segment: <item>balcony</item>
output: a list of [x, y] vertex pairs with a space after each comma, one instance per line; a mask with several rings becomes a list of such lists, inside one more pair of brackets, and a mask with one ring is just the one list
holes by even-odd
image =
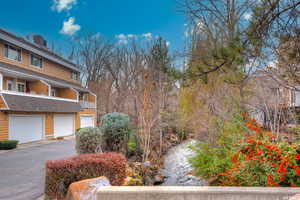
[[96, 109], [96, 103], [92, 102], [84, 101], [79, 101], [80, 104], [82, 109]]
[[44, 95], [37, 94], [31, 93], [26, 93], [14, 91], [6, 90], [0, 90], [0, 94], [6, 94], [22, 96], [33, 97], [45, 99], [56, 100], [58, 100], [72, 102], [79, 102], [76, 100], [67, 98], [55, 97]]

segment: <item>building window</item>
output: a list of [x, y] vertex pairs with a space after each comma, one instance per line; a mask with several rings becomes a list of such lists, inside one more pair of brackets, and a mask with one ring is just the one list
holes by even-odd
[[25, 84], [23, 83], [17, 83], [17, 88], [18, 92], [23, 92], [24, 94], [25, 90]]
[[40, 68], [42, 68], [43, 63], [42, 62], [42, 58], [38, 56], [34, 55], [31, 54], [30, 64], [33, 66]]
[[51, 88], [51, 96], [55, 97], [56, 95], [56, 89]]
[[7, 90], [12, 91], [14, 90], [14, 82], [10, 80], [8, 80], [7, 83]]
[[78, 73], [74, 71], [73, 71], [71, 75], [71, 78], [74, 80], [78, 80]]
[[7, 58], [21, 62], [21, 49], [13, 47], [13, 46], [6, 44], [5, 45], [5, 57], [7, 57]]

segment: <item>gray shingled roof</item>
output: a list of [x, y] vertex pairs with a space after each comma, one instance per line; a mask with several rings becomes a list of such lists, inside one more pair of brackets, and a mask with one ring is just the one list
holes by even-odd
[[76, 84], [66, 81], [52, 77], [51, 77], [47, 75], [36, 72], [22, 68], [11, 64], [3, 63], [5, 62], [0, 62], [0, 72], [7, 73], [17, 73], [21, 74], [25, 77], [27, 76], [33, 78], [34, 78], [37, 80], [42, 80], [50, 84], [51, 85], [52, 84], [59, 85], [72, 88], [77, 90], [81, 92], [89, 92], [89, 90], [88, 89], [83, 87], [79, 84]]
[[4, 100], [7, 104], [8, 108], [7, 110], [17, 111], [36, 112], [48, 112], [67, 113], [73, 113], [78, 112], [82, 109], [81, 108], [80, 104], [77, 102], [66, 101], [35, 97], [25, 96], [16, 95], [3, 93], [2, 96]]

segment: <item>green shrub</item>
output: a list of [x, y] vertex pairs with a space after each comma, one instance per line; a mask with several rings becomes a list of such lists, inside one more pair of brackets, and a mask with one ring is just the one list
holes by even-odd
[[102, 134], [100, 129], [99, 128], [95, 128], [89, 127], [87, 128], [82, 128], [77, 131], [75, 135], [76, 137], [76, 150], [78, 154], [93, 153], [97, 153], [102, 152], [103, 139], [102, 138], [103, 134]]
[[136, 152], [137, 146], [137, 139], [135, 134], [132, 134], [132, 136], [131, 134], [127, 145], [129, 155], [130, 154], [134, 154]]
[[220, 129], [220, 133], [215, 133], [215, 141], [209, 141], [203, 142], [191, 147], [197, 154], [189, 160], [195, 169], [197, 175], [207, 179], [213, 179], [216, 177], [226, 169], [231, 167], [232, 163], [230, 162], [231, 158], [235, 153], [239, 146], [236, 146], [243, 137], [243, 135], [247, 130], [243, 120], [242, 116], [238, 115], [232, 120], [228, 121], [225, 123], [217, 122]]
[[128, 115], [121, 113], [113, 112], [115, 113], [110, 113], [103, 116], [101, 120], [101, 129], [103, 133], [103, 137], [106, 144], [105, 146], [105, 150], [107, 151], [118, 152], [122, 152], [126, 154], [128, 153], [128, 146], [127, 146], [132, 130], [130, 124], [130, 118]]
[[18, 141], [16, 140], [10, 140], [6, 141], [0, 141], [0, 150], [8, 150], [16, 148], [18, 144]]

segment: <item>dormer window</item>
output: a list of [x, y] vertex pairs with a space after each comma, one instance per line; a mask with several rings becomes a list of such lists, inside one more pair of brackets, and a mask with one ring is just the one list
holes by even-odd
[[21, 62], [22, 58], [21, 53], [21, 49], [7, 44], [5, 44], [5, 57], [16, 61]]
[[78, 80], [78, 72], [74, 71], [72, 71], [71, 78], [74, 80]]
[[43, 61], [42, 57], [35, 55], [31, 54], [30, 64], [33, 66], [40, 68], [44, 67], [43, 66]]

